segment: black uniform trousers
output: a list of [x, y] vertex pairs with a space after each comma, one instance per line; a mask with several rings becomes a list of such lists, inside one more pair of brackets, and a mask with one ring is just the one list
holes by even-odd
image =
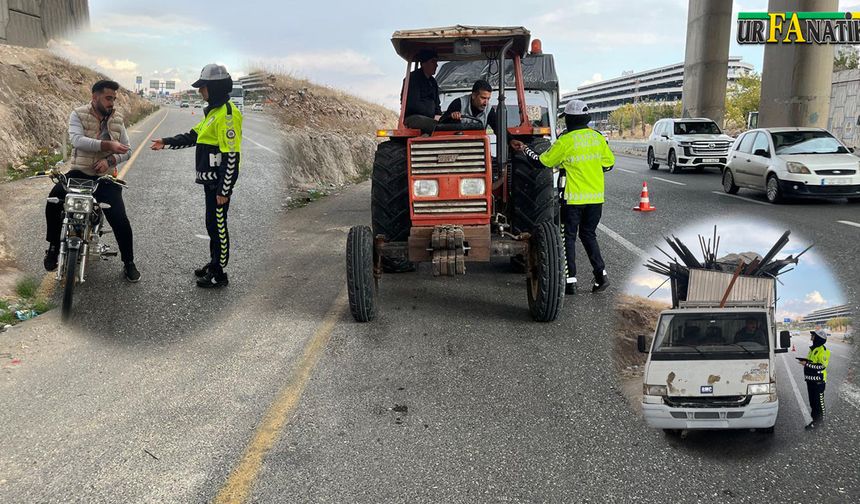
[[822, 420], [825, 414], [825, 390], [826, 382], [806, 381], [809, 399], [812, 421], [818, 421]]
[[[123, 263], [134, 261], [133, 246], [133, 232], [127, 215], [122, 196], [122, 189], [117, 185], [109, 183], [100, 183], [94, 195], [95, 199], [100, 203], [107, 203], [111, 207], [102, 210], [114, 234]], [[60, 203], [47, 203], [45, 208], [46, 222], [46, 240], [52, 245], [59, 246], [63, 219], [62, 214], [66, 190], [62, 183], [57, 183], [48, 196], [59, 198]], [[69, 178], [87, 179], [94, 180], [99, 176], [90, 176], [78, 170], [72, 170], [65, 175]]]
[[223, 272], [223, 268], [226, 267], [229, 261], [229, 234], [227, 226], [227, 218], [229, 207], [229, 200], [226, 204], [219, 206], [215, 198], [219, 194], [217, 184], [208, 184], [204, 186], [205, 198], [205, 219], [207, 231], [210, 241], [210, 268], [217, 273]]
[[565, 248], [568, 272], [567, 277], [576, 277], [575, 247], [577, 234], [582, 243], [590, 262], [595, 276], [601, 275], [605, 268], [605, 264], [600, 251], [596, 236], [596, 232], [602, 213], [602, 204], [594, 204], [574, 205], [562, 204], [562, 216], [564, 223], [564, 230]]

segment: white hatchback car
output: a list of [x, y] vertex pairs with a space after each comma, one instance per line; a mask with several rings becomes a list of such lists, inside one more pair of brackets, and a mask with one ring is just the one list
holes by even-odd
[[860, 202], [860, 158], [823, 128], [765, 128], [751, 130], [740, 135], [734, 143], [729, 154], [729, 161], [722, 174], [722, 184], [725, 193], [736, 194], [741, 187], [765, 192], [769, 202], [778, 203], [787, 198], [847, 198], [851, 202]]

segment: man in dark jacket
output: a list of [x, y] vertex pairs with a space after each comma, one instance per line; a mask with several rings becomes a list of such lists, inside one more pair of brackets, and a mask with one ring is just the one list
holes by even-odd
[[420, 63], [420, 67], [410, 73], [405, 99], [406, 103], [404, 124], [408, 127], [419, 129], [428, 134], [432, 133], [442, 113], [438, 84], [433, 76], [436, 72], [438, 65], [438, 55], [434, 50], [424, 49], [417, 54], [416, 58]]
[[228, 285], [228, 278], [223, 269], [227, 266], [229, 258], [229, 233], [227, 229], [227, 215], [230, 199], [239, 171], [242, 131], [242, 116], [238, 108], [230, 103], [229, 96], [233, 86], [232, 80], [224, 65], [210, 64], [204, 67], [199, 80], [192, 84], [208, 103], [202, 121], [189, 132], [171, 137], [156, 139], [150, 148], [160, 150], [166, 146], [173, 149], [196, 146], [195, 162], [196, 170], [196, 182], [204, 186], [206, 209], [206, 226], [210, 241], [210, 262], [195, 271], [198, 286], [203, 288], [222, 287]]

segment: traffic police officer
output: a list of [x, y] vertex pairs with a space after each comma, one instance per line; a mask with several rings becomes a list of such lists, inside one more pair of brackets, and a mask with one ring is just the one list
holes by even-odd
[[204, 186], [206, 209], [206, 226], [210, 241], [210, 262], [195, 271], [198, 286], [205, 288], [222, 287], [228, 285], [228, 278], [224, 270], [229, 260], [229, 233], [227, 227], [227, 217], [230, 200], [239, 173], [242, 131], [242, 114], [229, 100], [233, 85], [232, 79], [224, 66], [210, 63], [204, 67], [198, 80], [192, 84], [208, 103], [202, 119], [190, 132], [154, 140], [151, 149], [160, 150], [166, 146], [172, 149], [196, 146], [195, 162], [196, 170], [196, 182]]
[[596, 230], [601, 217], [604, 198], [604, 172], [613, 169], [615, 158], [602, 134], [588, 127], [591, 118], [586, 104], [580, 100], [570, 100], [563, 109], [567, 131], [547, 151], [539, 155], [521, 141], [511, 139], [511, 147], [515, 150], [522, 152], [536, 165], [550, 167], [561, 166], [565, 172], [563, 217], [567, 266], [566, 295], [574, 294], [576, 289], [575, 241], [578, 234], [592, 266], [594, 277], [592, 292], [603, 291], [609, 283], [596, 236]]
[[824, 396], [827, 378], [827, 368], [830, 357], [830, 350], [824, 346], [827, 339], [827, 333], [823, 330], [810, 331], [812, 344], [806, 358], [799, 359], [804, 368], [804, 374], [808, 392], [812, 420], [805, 429], [813, 429], [824, 420], [825, 408], [825, 400]]

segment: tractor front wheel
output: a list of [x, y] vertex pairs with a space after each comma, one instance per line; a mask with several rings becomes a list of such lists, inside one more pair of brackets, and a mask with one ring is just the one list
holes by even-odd
[[346, 263], [347, 283], [350, 311], [357, 322], [367, 322], [374, 319], [376, 312], [376, 290], [373, 272], [374, 266], [374, 247], [372, 231], [369, 226], [354, 226], [349, 230], [346, 249]]
[[526, 281], [530, 314], [535, 321], [544, 322], [550, 322], [556, 319], [564, 302], [564, 250], [559, 227], [551, 222], [541, 222], [534, 230], [532, 234], [529, 249], [529, 269]]

